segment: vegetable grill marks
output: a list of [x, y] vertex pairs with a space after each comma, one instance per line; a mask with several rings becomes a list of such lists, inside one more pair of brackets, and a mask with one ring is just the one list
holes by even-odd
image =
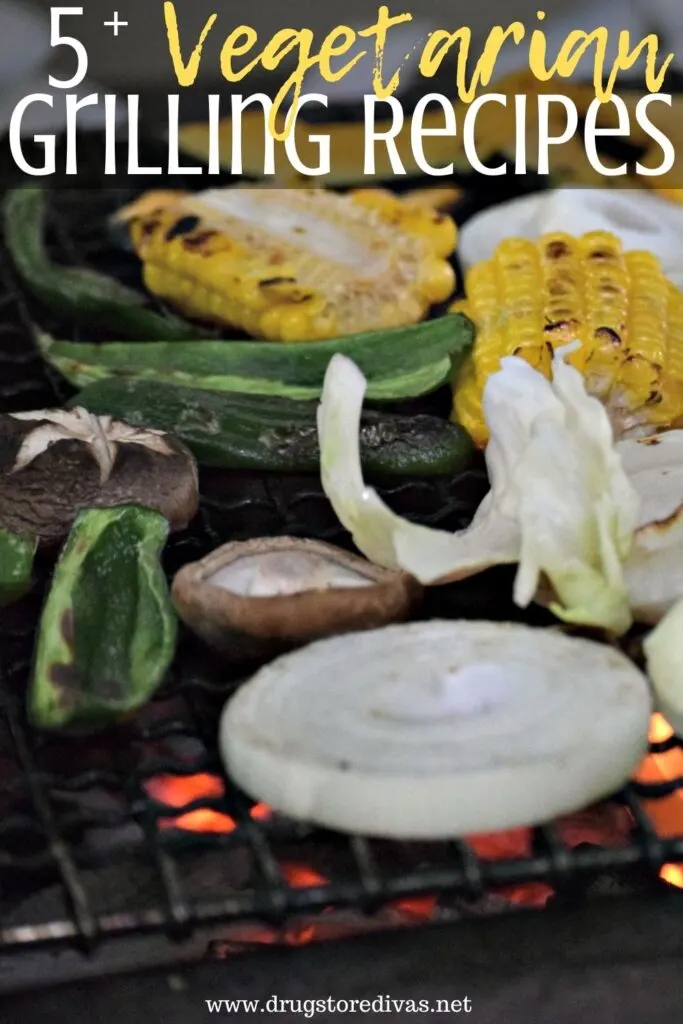
[[[162, 935], [192, 934], [204, 951], [203, 927], [229, 941], [218, 945], [219, 955], [233, 939], [254, 940], [299, 942], [367, 927], [500, 912], [513, 900], [543, 904], [554, 889], [575, 903], [601, 891], [645, 892], [665, 863], [682, 857], [680, 840], [655, 837], [647, 806], [669, 805], [660, 782], [628, 787], [620, 798], [568, 821], [477, 840], [442, 843], [385, 843], [300, 827], [247, 800], [219, 770], [215, 726], [235, 677], [190, 640], [185, 642], [161, 694], [122, 727], [99, 734], [93, 741], [32, 732], [21, 718], [36, 620], [27, 609], [28, 601], [3, 612], [0, 658], [0, 854], [3, 882], [1, 911], [4, 947], [12, 950], [11, 968], [0, 981], [23, 974], [27, 986], [62, 980], [75, 947], [95, 949], [87, 968], [96, 973], [110, 955], [134, 970], [147, 960], [143, 932], [151, 934], [153, 956], [174, 956]], [[226, 488], [211, 509], [211, 523], [225, 539], [291, 531], [324, 538], [343, 536], [313, 480], [263, 475], [252, 493]], [[393, 507], [421, 522], [453, 529], [466, 523], [485, 490], [482, 474], [467, 472], [446, 488], [439, 482], [403, 481], [382, 492]], [[90, 189], [70, 199], [66, 193], [54, 197], [58, 238], [55, 253], [64, 263], [85, 262], [93, 252], [105, 267], [114, 261], [101, 231], [102, 194]], [[517, 613], [503, 598], [509, 587], [497, 576], [428, 592], [431, 615], [490, 614], [508, 618]], [[201, 557], [216, 544], [206, 515], [196, 518], [191, 535], [170, 537], [167, 557], [176, 567]], [[8, 291], [11, 283], [4, 264], [0, 268], [2, 312], [26, 352], [31, 338]], [[8, 392], [16, 349], [5, 331], [0, 338], [0, 399], [28, 403], [27, 395]], [[40, 388], [40, 406], [58, 405], [62, 396], [48, 392], [37, 360], [22, 363], [24, 387]], [[677, 758], [681, 745], [666, 733], [664, 746]], [[37, 957], [39, 944], [48, 942], [47, 965]], [[676, 780], [666, 784], [667, 794], [680, 788]], [[340, 909], [320, 914], [322, 906]]]
[[156, 511], [166, 517], [173, 530], [184, 529], [195, 515], [198, 505], [198, 480], [195, 460], [187, 448], [168, 434], [154, 430], [140, 429], [107, 416], [97, 417], [78, 407], [70, 410], [55, 409], [0, 415], [0, 528], [15, 534], [38, 537], [43, 545], [56, 544], [65, 537], [78, 511], [84, 508], [105, 508], [119, 505], [138, 504]]
[[119, 212], [118, 219], [130, 223], [131, 237], [144, 266], [145, 283], [151, 292], [198, 319], [244, 330], [253, 337], [281, 341], [307, 341], [408, 324], [421, 320], [432, 305], [450, 297], [456, 280], [449, 259], [455, 247], [457, 233], [454, 222], [446, 214], [402, 205], [399, 197], [375, 189], [344, 196], [319, 189], [259, 189], [236, 186], [178, 198], [162, 192], [156, 203], [150, 195]]
[[29, 698], [30, 720], [41, 729], [82, 729], [88, 731], [109, 725], [149, 702], [173, 659], [177, 626], [160, 557], [168, 535], [168, 522], [156, 512], [133, 506], [109, 509], [87, 509], [78, 515], [55, 569], [41, 618]]
[[471, 359], [463, 366], [454, 388], [454, 415], [480, 444], [486, 443], [487, 433], [482, 407], [483, 388], [489, 375], [497, 370], [501, 357], [519, 354], [535, 368], [549, 374], [554, 349], [575, 340], [582, 343], [569, 359], [585, 376], [588, 390], [605, 404], [618, 435], [642, 435], [672, 425], [683, 412], [683, 294], [663, 274], [658, 259], [648, 252], [624, 251], [617, 236], [604, 232], [590, 232], [578, 238], [558, 232], [543, 236], [539, 241], [508, 237], [497, 248], [493, 257], [473, 266], [466, 275], [466, 298], [454, 307], [470, 316], [478, 330]]

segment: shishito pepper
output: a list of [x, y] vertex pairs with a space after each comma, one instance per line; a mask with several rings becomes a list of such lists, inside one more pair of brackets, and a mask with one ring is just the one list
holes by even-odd
[[[74, 400], [95, 414], [121, 416], [136, 426], [169, 430], [190, 449], [200, 466], [230, 470], [284, 473], [318, 473], [320, 456], [316, 416], [319, 404], [259, 395], [220, 394], [143, 380], [123, 380], [111, 378], [86, 387]], [[360, 450], [364, 470], [374, 477], [423, 477], [452, 475], [463, 470], [473, 458], [473, 444], [463, 427], [429, 415], [404, 416], [367, 409], [363, 414], [360, 433]]]
[[133, 378], [214, 391], [286, 397], [298, 400], [316, 400], [320, 395], [326, 370], [333, 355], [340, 352], [353, 360], [368, 378], [368, 398], [377, 401], [391, 401], [420, 396], [436, 389], [447, 380], [472, 346], [474, 335], [472, 324], [463, 316], [453, 314], [415, 325], [383, 331], [367, 332], [327, 341], [312, 342], [304, 346], [215, 340], [167, 343], [155, 341], [85, 343], [57, 340], [43, 332], [36, 332], [36, 340], [44, 358], [72, 384], [80, 388], [107, 378]]
[[37, 538], [19, 536], [4, 530], [0, 530], [0, 608], [22, 597], [30, 586], [33, 563], [37, 545]]
[[177, 623], [160, 557], [168, 532], [168, 524], [160, 514], [134, 505], [103, 510], [85, 510], [77, 518], [58, 562], [41, 619], [33, 674], [29, 695], [29, 713], [38, 728], [92, 731], [114, 721], [147, 703], [161, 683], [174, 655]]
[[176, 316], [161, 315], [148, 308], [146, 296], [107, 276], [86, 268], [62, 266], [52, 261], [45, 247], [46, 200], [44, 191], [36, 186], [10, 191], [5, 199], [4, 214], [5, 241], [16, 270], [26, 288], [50, 311], [65, 317], [74, 323], [103, 329], [128, 338], [144, 338], [158, 340], [181, 340], [195, 338], [206, 332]]

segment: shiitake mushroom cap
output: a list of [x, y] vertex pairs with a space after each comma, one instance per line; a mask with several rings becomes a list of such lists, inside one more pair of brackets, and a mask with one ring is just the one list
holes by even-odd
[[197, 464], [190, 450], [171, 435], [164, 434], [164, 439], [171, 451], [169, 455], [161, 454], [138, 444], [122, 444], [118, 447], [111, 477], [102, 485], [99, 467], [87, 444], [77, 439], [63, 439], [54, 442], [20, 470], [13, 470], [23, 439], [41, 423], [17, 419], [4, 413], [0, 418], [0, 528], [13, 533], [38, 537], [42, 547], [52, 547], [64, 540], [78, 512], [84, 508], [106, 508], [133, 503], [157, 511], [168, 520], [171, 531], [183, 530], [196, 515], [199, 500]]
[[[184, 566], [176, 575], [172, 587], [172, 598], [179, 616], [197, 635], [232, 661], [260, 660], [323, 637], [354, 631], [371, 629], [406, 619], [421, 597], [423, 589], [414, 578], [405, 573], [379, 567], [358, 556], [324, 542], [288, 537], [276, 537], [224, 544], [201, 560]], [[330, 562], [334, 566], [363, 578], [359, 585], [336, 585], [299, 590], [294, 593], [254, 596], [234, 591], [212, 582], [218, 573], [246, 558], [275, 553], [295, 552]]]

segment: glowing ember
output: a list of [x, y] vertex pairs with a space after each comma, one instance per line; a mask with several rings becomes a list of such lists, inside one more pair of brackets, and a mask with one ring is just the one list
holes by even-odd
[[392, 905], [399, 913], [407, 917], [417, 918], [419, 920], [428, 920], [433, 917], [437, 908], [437, 897], [434, 895], [408, 897], [395, 901]]
[[285, 863], [281, 865], [282, 874], [289, 886], [293, 888], [310, 888], [324, 886], [329, 880], [311, 868], [305, 865], [293, 863]]
[[[198, 773], [187, 776], [160, 775], [150, 778], [145, 784], [145, 790], [152, 799], [173, 808], [182, 808], [201, 799], [219, 799], [225, 795], [225, 785], [219, 776], [206, 773]], [[238, 827], [231, 815], [209, 808], [199, 808], [174, 817], [162, 817], [157, 820], [157, 824], [160, 829], [172, 828], [187, 831], [217, 834], [228, 834]], [[255, 820], [264, 821], [273, 813], [265, 804], [260, 803], [251, 808], [250, 814]]]
[[181, 808], [197, 800], [204, 798], [219, 798], [223, 796], [225, 791], [222, 779], [218, 776], [204, 773], [185, 776], [162, 775], [153, 777], [145, 783], [145, 788], [149, 796], [155, 800], [170, 807]]
[[[669, 838], [683, 835], [683, 790], [678, 790], [668, 796], [662, 797], [644, 802], [645, 808], [660, 837]], [[665, 753], [652, 754], [645, 759], [636, 777], [639, 783], [659, 783], [675, 780], [683, 777], [683, 750], [679, 747], [675, 747]], [[650, 738], [651, 743], [663, 743], [672, 737], [673, 730], [663, 716], [656, 714], [651, 717]], [[663, 880], [676, 887], [683, 888], [683, 866], [668, 864], [662, 868], [660, 876]]]
[[[569, 848], [586, 843], [605, 846], [620, 846], [627, 842], [631, 824], [629, 813], [625, 808], [615, 805], [602, 805], [562, 819], [556, 823], [560, 838]], [[219, 800], [225, 796], [224, 782], [218, 775], [206, 773], [184, 776], [162, 775], [151, 778], [145, 784], [146, 793], [160, 804], [179, 811], [200, 800]], [[478, 857], [485, 861], [529, 858], [533, 853], [533, 833], [531, 829], [521, 828], [495, 834], [469, 836], [466, 841]], [[160, 817], [157, 822], [159, 828], [227, 835], [238, 827], [235, 821], [229, 814], [210, 808], [196, 808], [176, 815]], [[660, 836], [683, 835], [683, 790], [668, 797], [646, 802], [646, 808]], [[651, 783], [683, 777], [683, 750], [675, 748], [664, 754], [654, 754], [645, 759], [637, 776], [638, 781]], [[388, 907], [408, 922], [433, 919], [438, 907], [437, 896], [428, 894], [394, 900]], [[505, 887], [499, 892], [512, 903], [542, 907], [554, 893], [548, 884], [537, 882]], [[298, 889], [326, 886], [329, 880], [307, 864], [288, 862], [281, 865], [283, 878], [290, 887]], [[660, 714], [652, 717], [651, 742], [663, 742], [672, 735], [672, 730]], [[296, 945], [311, 941], [315, 936], [315, 926], [307, 925], [287, 931], [287, 942]], [[665, 865], [660, 876], [670, 884], [683, 888], [683, 866]], [[249, 810], [253, 821], [265, 822], [272, 816], [272, 809], [259, 802]]]
[[316, 928], [314, 924], [308, 924], [299, 928], [295, 927], [288, 929], [285, 934], [285, 944], [292, 946], [298, 946], [308, 944], [316, 938]]
[[[533, 835], [531, 829], [520, 828], [499, 833], [477, 835], [467, 837], [468, 844], [482, 860], [501, 860], [515, 858], [525, 858], [531, 856]], [[553, 894], [552, 888], [547, 884], [539, 882], [505, 887], [500, 890], [502, 895], [512, 902], [525, 905], [543, 906]]]
[[258, 803], [251, 808], [250, 815], [253, 820], [260, 821], [265, 821], [271, 818], [273, 813], [270, 807], [262, 803]]
[[665, 881], [671, 885], [679, 888], [683, 888], [683, 869], [677, 865], [673, 864], [666, 864], [662, 869], [659, 876]]

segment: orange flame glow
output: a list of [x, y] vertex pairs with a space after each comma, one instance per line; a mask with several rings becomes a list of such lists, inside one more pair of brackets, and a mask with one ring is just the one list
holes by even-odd
[[[594, 808], [559, 821], [558, 828], [562, 839], [570, 847], [586, 841], [607, 846], [624, 843], [628, 828], [628, 811], [616, 806], [611, 816], [605, 808]], [[222, 798], [226, 791], [220, 776], [207, 773], [198, 773], [190, 776], [161, 775], [149, 779], [145, 785], [148, 796], [170, 808], [179, 810], [199, 800]], [[529, 857], [532, 852], [532, 830], [521, 828], [494, 834], [471, 836], [466, 840], [477, 855], [485, 861]], [[229, 814], [209, 808], [202, 808], [157, 818], [158, 828], [220, 834], [228, 834], [236, 829], [237, 823]], [[645, 807], [660, 837], [683, 835], [683, 790], [667, 797], [645, 802]], [[683, 777], [683, 750], [676, 748], [666, 753], [649, 755], [643, 762], [636, 777], [639, 782], [653, 783]], [[389, 906], [406, 919], [427, 920], [433, 917], [437, 909], [437, 896], [427, 894], [396, 900]], [[542, 907], [552, 895], [553, 889], [545, 883], [527, 883], [504, 888], [500, 893], [512, 902]], [[281, 866], [283, 878], [292, 889], [325, 886], [329, 880], [307, 864], [288, 862]], [[650, 742], [664, 742], [674, 733], [662, 715], [654, 714], [651, 721]], [[668, 864], [661, 870], [661, 877], [670, 884], [683, 888], [683, 866]], [[288, 936], [287, 941], [293, 944], [308, 942], [315, 936], [314, 926], [306, 926]], [[258, 803], [249, 810], [253, 820], [262, 822], [269, 819], [273, 812], [266, 804]]]
[[293, 888], [309, 888], [322, 886], [328, 883], [328, 879], [311, 868], [305, 865], [294, 863], [285, 863], [281, 865], [282, 874], [288, 885]]
[[[199, 773], [186, 776], [161, 775], [150, 778], [145, 784], [145, 790], [152, 799], [173, 808], [182, 808], [201, 799], [218, 799], [224, 795], [225, 789], [222, 779], [218, 776], [206, 773]], [[218, 834], [227, 834], [235, 830], [237, 826], [233, 818], [227, 814], [210, 808], [201, 808], [173, 817], [162, 817], [157, 820], [158, 828], [165, 829], [173, 828], [188, 831]], [[250, 816], [256, 820], [264, 821], [273, 813], [265, 804], [259, 803], [251, 809]]]
[[[645, 801], [645, 808], [660, 837], [667, 838], [683, 835], [683, 791], [679, 790], [668, 796]], [[636, 780], [641, 783], [659, 783], [683, 777], [683, 749], [674, 748], [666, 753], [649, 755], [642, 764], [636, 776]], [[654, 714], [651, 719], [649, 740], [653, 743], [663, 743], [673, 735], [673, 730], [664, 717], [659, 714]], [[683, 888], [683, 866], [668, 864], [661, 869], [660, 876], [663, 880], [676, 887]]]

